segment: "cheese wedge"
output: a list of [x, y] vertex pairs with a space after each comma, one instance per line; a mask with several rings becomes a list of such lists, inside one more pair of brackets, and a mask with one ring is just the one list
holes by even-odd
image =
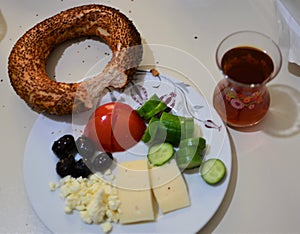
[[150, 176], [151, 184], [154, 195], [159, 207], [163, 213], [171, 212], [172, 211], [186, 207], [190, 205], [190, 200], [188, 191], [187, 186], [183, 177], [177, 165], [176, 161], [173, 159], [167, 163], [159, 167], [154, 167], [150, 169]]
[[120, 202], [120, 223], [125, 224], [129, 223], [133, 223], [145, 221], [151, 221], [155, 219], [153, 207], [153, 202], [150, 182], [149, 175], [148, 165], [147, 160], [134, 160], [136, 161], [122, 162], [118, 164], [116, 182]]

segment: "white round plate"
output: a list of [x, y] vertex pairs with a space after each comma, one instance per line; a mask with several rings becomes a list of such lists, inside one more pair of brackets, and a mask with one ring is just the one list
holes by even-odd
[[[219, 158], [226, 164], [227, 174], [224, 180], [218, 186], [211, 186], [205, 183], [197, 171], [193, 170], [192, 172], [184, 174], [190, 194], [191, 206], [164, 215], [160, 215], [156, 221], [129, 225], [114, 224], [112, 233], [139, 233], [143, 232], [154, 233], [194, 233], [200, 230], [212, 217], [220, 205], [226, 193], [229, 184], [231, 171], [231, 148], [225, 126], [214, 110], [206, 101], [200, 93], [195, 91], [191, 86], [175, 79], [163, 76], [155, 77], [149, 72], [138, 72], [134, 79], [123, 92], [114, 91], [107, 91], [101, 100], [102, 104], [116, 99], [128, 104], [135, 108], [139, 106], [139, 102], [155, 93], [173, 106], [173, 110], [179, 115], [193, 116], [200, 130], [198, 134], [202, 135], [207, 141], [208, 149], [205, 159], [212, 158]], [[90, 225], [83, 222], [77, 212], [68, 215], [64, 213], [64, 201], [59, 195], [59, 191], [50, 191], [48, 182], [58, 182], [60, 178], [56, 174], [55, 167], [57, 160], [51, 149], [53, 142], [65, 134], [72, 134], [76, 137], [82, 133], [85, 124], [75, 124], [77, 118], [67, 117], [52, 117], [40, 115], [33, 127], [26, 146], [24, 158], [24, 180], [29, 199], [35, 211], [45, 225], [55, 233], [98, 233], [102, 231], [99, 225]], [[143, 152], [147, 152], [147, 146], [141, 142], [128, 151], [113, 155], [118, 160], [130, 160], [141, 156]]]

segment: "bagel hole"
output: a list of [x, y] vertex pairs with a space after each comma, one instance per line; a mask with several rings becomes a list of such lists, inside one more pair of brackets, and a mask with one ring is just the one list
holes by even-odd
[[112, 58], [112, 52], [108, 45], [103, 42], [100, 37], [93, 36], [91, 37], [82, 37], [66, 41], [56, 46], [49, 56], [47, 60], [46, 67], [46, 71], [49, 78], [58, 82], [62, 82], [71, 83], [78, 82], [84, 79], [92, 77], [100, 73]]

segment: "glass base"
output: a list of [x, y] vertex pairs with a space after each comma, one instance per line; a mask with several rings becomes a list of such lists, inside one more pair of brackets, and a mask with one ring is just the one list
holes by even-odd
[[249, 124], [240, 125], [236, 124], [233, 124], [229, 122], [227, 122], [223, 120], [225, 124], [229, 127], [234, 128], [244, 128], [253, 127], [260, 123], [264, 118], [261, 119], [253, 123]]

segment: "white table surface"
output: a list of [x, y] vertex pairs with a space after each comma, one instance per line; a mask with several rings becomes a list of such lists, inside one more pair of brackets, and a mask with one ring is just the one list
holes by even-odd
[[[283, 47], [283, 66], [278, 76], [269, 85], [272, 101], [270, 111], [264, 121], [254, 128], [240, 130], [228, 129], [231, 140], [233, 165], [230, 185], [224, 200], [214, 216], [199, 233], [300, 233], [300, 156], [300, 77], [298, 67], [287, 63], [285, 51]], [[183, 50], [199, 59], [209, 70], [217, 82], [222, 78], [217, 68], [214, 55], [217, 46], [221, 39], [230, 33], [239, 30], [256, 30], [266, 34], [278, 41], [280, 27], [273, 2], [269, 0], [181, 0], [97, 0], [93, 1], [116, 7], [132, 19], [146, 43], [169, 45]], [[84, 4], [92, 1], [74, 0], [54, 0], [50, 1], [34, 0], [0, 0], [0, 6], [7, 24], [8, 31], [4, 39], [0, 43], [0, 114], [1, 118], [0, 127], [1, 160], [0, 165], [0, 233], [45, 233], [49, 232], [32, 210], [24, 189], [22, 168], [24, 150], [27, 138], [38, 114], [32, 111], [16, 94], [11, 87], [7, 73], [7, 64], [10, 51], [17, 39], [28, 29], [42, 20], [72, 6]], [[65, 72], [78, 72], [74, 65]], [[212, 95], [213, 87], [208, 87], [206, 91]], [[63, 62], [68, 63], [68, 57], [63, 57]]]

